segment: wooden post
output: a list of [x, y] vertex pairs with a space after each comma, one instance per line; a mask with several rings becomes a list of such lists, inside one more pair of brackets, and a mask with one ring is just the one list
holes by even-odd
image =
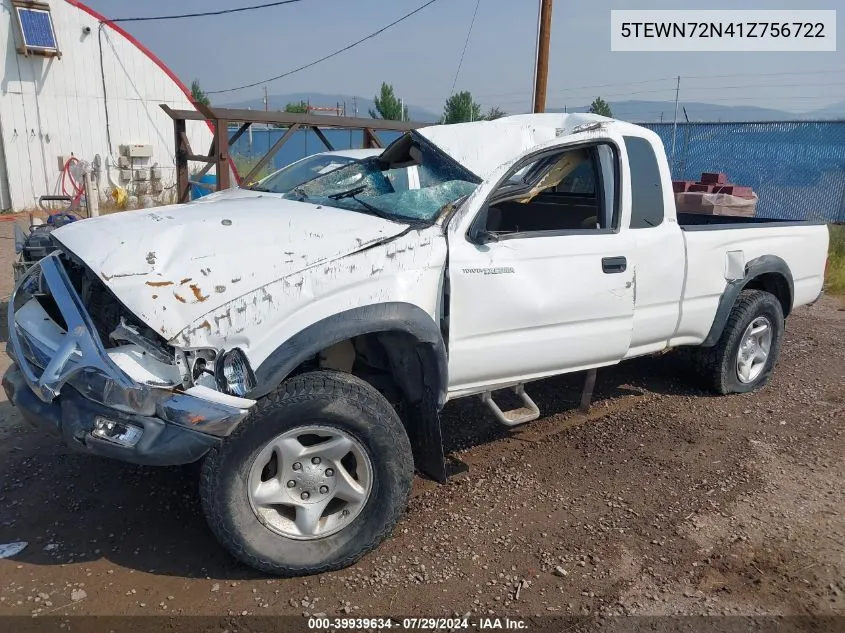
[[215, 164], [217, 175], [217, 190], [220, 191], [230, 188], [229, 150], [228, 121], [219, 119], [215, 121], [215, 137], [216, 147]]
[[184, 203], [189, 201], [189, 176], [187, 155], [187, 151], [183, 146], [183, 139], [186, 133], [186, 120], [179, 118], [174, 118], [175, 155], [176, 163], [176, 171], [177, 199], [179, 203]]
[[533, 101], [533, 112], [538, 113], [545, 112], [548, 77], [548, 70], [552, 8], [552, 0], [540, 0], [540, 15], [538, 28], [539, 32], [537, 46], [537, 53], [535, 83], [535, 91]]

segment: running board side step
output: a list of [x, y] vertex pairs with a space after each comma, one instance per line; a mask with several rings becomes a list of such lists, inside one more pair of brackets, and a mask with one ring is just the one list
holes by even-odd
[[[509, 427], [514, 427], [538, 419], [540, 415], [540, 411], [534, 401], [526, 394], [523, 383], [513, 387], [514, 393], [520, 397], [524, 406], [518, 409], [503, 412], [492, 398], [492, 393], [488, 391], [480, 395], [481, 400], [492, 412], [500, 423]], [[597, 371], [594, 367], [586, 371], [584, 383], [581, 394], [580, 409], [582, 413], [589, 413], [591, 406]]]
[[540, 418], [540, 410], [534, 402], [524, 390], [524, 384], [519, 384], [513, 387], [514, 393], [521, 398], [524, 405], [522, 408], [506, 411], [502, 411], [492, 398], [492, 392], [485, 392], [481, 394], [481, 400], [491, 411], [500, 423], [511, 428]]

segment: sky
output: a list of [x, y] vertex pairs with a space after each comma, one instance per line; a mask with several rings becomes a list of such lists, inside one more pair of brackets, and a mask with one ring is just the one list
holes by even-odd
[[[584, 107], [597, 95], [609, 100], [675, 100], [676, 77], [680, 75], [680, 99], [726, 105], [753, 105], [803, 113], [845, 100], [845, 48], [840, 37], [837, 53], [656, 53], [610, 52], [610, 9], [700, 9], [700, 0], [642, 1], [608, 0], [554, 2], [547, 107]], [[450, 94], [477, 1], [478, 11], [454, 90], [469, 90], [485, 109], [495, 105], [511, 113], [530, 110], [537, 24], [537, 0], [440, 0], [375, 38], [336, 57], [287, 78], [266, 84], [270, 95], [309, 92], [373, 96], [385, 80], [408, 102], [439, 113]], [[187, 84], [197, 78], [204, 90], [213, 91], [262, 80], [315, 60], [374, 31], [423, 4], [423, 0], [304, 0], [293, 4], [231, 15], [120, 24], [162, 59]], [[268, 0], [86, 0], [90, 6], [110, 18], [197, 12], [260, 4]], [[722, 0], [722, 8], [763, 9], [836, 9], [842, 0], [815, 0], [808, 3], [791, 0]], [[261, 97], [264, 87], [211, 96], [220, 105]]]

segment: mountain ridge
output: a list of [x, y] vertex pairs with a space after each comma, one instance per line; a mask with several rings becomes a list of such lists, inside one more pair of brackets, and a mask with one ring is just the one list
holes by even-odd
[[[732, 122], [824, 120], [845, 120], [845, 100], [818, 109], [799, 113], [760, 106], [724, 105], [695, 101], [681, 101], [678, 108], [678, 122], [684, 122], [684, 108], [691, 122]], [[357, 117], [368, 118], [370, 109], [375, 107], [372, 99], [355, 95], [303, 92], [268, 96], [269, 110], [274, 111], [283, 110], [287, 103], [305, 101], [319, 107], [333, 107], [345, 105], [348, 116], [356, 116], [353, 108], [357, 107]], [[674, 101], [648, 101], [627, 100], [609, 102], [614, 117], [629, 121], [654, 123], [659, 121], [668, 122], [674, 121], [675, 106]], [[441, 118], [440, 114], [408, 102], [409, 118], [413, 121], [425, 123], [435, 123]], [[223, 107], [260, 110], [265, 109], [262, 97], [223, 104], [214, 104]], [[548, 107], [548, 112], [584, 112], [590, 109], [588, 105], [573, 107]]]

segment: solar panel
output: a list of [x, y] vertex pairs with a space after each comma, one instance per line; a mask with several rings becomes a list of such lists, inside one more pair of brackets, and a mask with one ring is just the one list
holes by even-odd
[[24, 41], [24, 46], [29, 49], [50, 50], [58, 49], [52, 23], [50, 12], [46, 10], [20, 7], [16, 7], [20, 23]]

